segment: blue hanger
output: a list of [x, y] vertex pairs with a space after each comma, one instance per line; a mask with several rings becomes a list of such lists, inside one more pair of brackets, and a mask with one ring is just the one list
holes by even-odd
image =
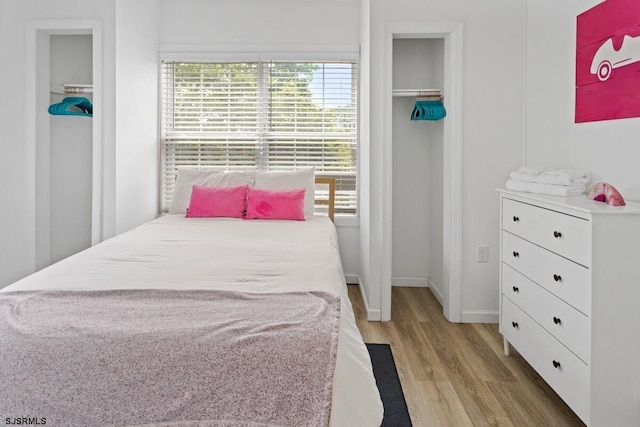
[[89, 99], [85, 97], [65, 97], [60, 103], [53, 104], [49, 107], [48, 112], [53, 115], [71, 115], [92, 117], [93, 106]]
[[417, 100], [413, 111], [411, 115], [411, 120], [417, 121], [418, 120], [425, 120], [436, 121], [442, 119], [446, 116], [446, 111], [441, 101], [439, 100]]

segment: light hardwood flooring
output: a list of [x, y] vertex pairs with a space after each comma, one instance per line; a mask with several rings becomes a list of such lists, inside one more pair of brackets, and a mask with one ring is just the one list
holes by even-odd
[[366, 343], [390, 343], [414, 426], [585, 426], [581, 421], [514, 349], [508, 357], [503, 354], [502, 338], [496, 324], [459, 324], [447, 322], [442, 313], [442, 308], [428, 288], [410, 288], [394, 287], [392, 293], [392, 320], [388, 322], [368, 322], [358, 286], [350, 285], [349, 292], [358, 326]]

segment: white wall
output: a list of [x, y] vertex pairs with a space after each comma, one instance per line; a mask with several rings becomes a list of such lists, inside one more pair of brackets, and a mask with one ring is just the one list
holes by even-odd
[[583, 0], [568, 2], [558, 2], [551, 0], [532, 0], [527, 2], [527, 18], [526, 133], [526, 165], [542, 169], [569, 168], [589, 171], [592, 175], [592, 183], [603, 181], [613, 184], [627, 200], [640, 200], [640, 169], [637, 164], [640, 157], [640, 142], [639, 138], [640, 118], [574, 124], [575, 103], [575, 74], [576, 16], [601, 2], [597, 0]]
[[[0, 69], [2, 81], [9, 82], [4, 95], [13, 102], [0, 104], [0, 124], [6, 138], [0, 162], [0, 198], [7, 207], [0, 214], [0, 287], [31, 272], [27, 252], [27, 237], [34, 228], [19, 213], [27, 206], [27, 189], [22, 166], [26, 160], [22, 143], [25, 136], [24, 106], [25, 84], [25, 28], [28, 19], [101, 18], [103, 22], [103, 83], [104, 95], [103, 160], [104, 166], [102, 212], [106, 239], [156, 216], [158, 210], [157, 183], [157, 137], [157, 62], [158, 44], [226, 45], [232, 49], [239, 46], [271, 46], [302, 51], [309, 45], [321, 45], [330, 50], [356, 46], [359, 41], [359, 2], [355, 0], [285, 0], [207, 1], [147, 0], [134, 2], [122, 0], [98, 0], [90, 2], [79, 2], [71, 0], [3, 0], [0, 4], [0, 50], [7, 62], [15, 66]], [[359, 266], [359, 237], [358, 222], [348, 221], [338, 228], [346, 273], [357, 277]]]
[[414, 122], [409, 119], [416, 100], [406, 97], [394, 97], [392, 110], [393, 118], [393, 181], [392, 254], [392, 285], [426, 285], [429, 276], [430, 208], [432, 201], [428, 199], [428, 189], [433, 185], [427, 165], [429, 158], [429, 140], [425, 132], [426, 122]]
[[[493, 188], [502, 186], [507, 173], [522, 159], [523, 16], [524, 0], [492, 0], [489, 4], [457, 0], [402, 0], [391, 2], [379, 0], [275, 0], [267, 2], [262, 0], [165, 0], [134, 2], [119, 0], [98, 0], [90, 2], [67, 0], [3, 0], [0, 4], [0, 48], [6, 61], [16, 66], [0, 68], [0, 81], [10, 82], [3, 95], [12, 102], [0, 104], [0, 126], [3, 130], [3, 154], [0, 158], [0, 196], [5, 208], [0, 211], [0, 287], [28, 273], [25, 241], [30, 226], [20, 214], [27, 202], [23, 172], [25, 123], [23, 114], [25, 86], [25, 29], [27, 18], [103, 18], [104, 61], [104, 220], [106, 237], [127, 229], [155, 215], [157, 168], [149, 162], [136, 174], [136, 160], [153, 158], [156, 149], [151, 143], [158, 130], [151, 113], [158, 106], [151, 86], [158, 75], [151, 77], [155, 40], [165, 45], [185, 45], [286, 46], [303, 51], [306, 45], [344, 46], [362, 44], [361, 97], [362, 129], [360, 200], [360, 227], [338, 227], [346, 274], [360, 275], [371, 311], [380, 310], [380, 275], [382, 240], [381, 172], [382, 160], [382, 62], [385, 23], [405, 21], [460, 21], [464, 23], [463, 263], [463, 309], [469, 312], [497, 311], [497, 287], [498, 207]], [[527, 130], [529, 157], [535, 162], [537, 155], [533, 126], [537, 120], [549, 122], [549, 118], [534, 110], [534, 102], [527, 103], [532, 114]], [[475, 264], [475, 247], [479, 242], [491, 245], [491, 263]], [[541, 22], [549, 16], [543, 13], [552, 2], [545, 0], [530, 8], [530, 21]], [[145, 119], [140, 129], [130, 119], [139, 115]], [[569, 6], [554, 4], [564, 15]], [[552, 27], [552, 34], [564, 32], [559, 25]], [[533, 94], [533, 79], [527, 93]], [[612, 166], [602, 173], [616, 172]]]
[[372, 253], [371, 230], [372, 225], [370, 211], [371, 202], [370, 198], [371, 162], [370, 140], [371, 128], [371, 106], [370, 102], [371, 96], [371, 22], [370, 18], [371, 12], [371, 0], [360, 0], [360, 40], [361, 54], [360, 58], [359, 107], [360, 144], [359, 149], [359, 183], [358, 200], [360, 227], [359, 238], [360, 260], [359, 267], [360, 285], [369, 318], [380, 318], [380, 307], [378, 303], [373, 313], [368, 301], [376, 301], [370, 295], [373, 289], [370, 285], [372, 277], [380, 274], [379, 268], [374, 270], [375, 263], [370, 257], [380, 251]]
[[[45, 141], [50, 146], [45, 149], [49, 162], [48, 169], [37, 169], [37, 175], [41, 175], [43, 185], [38, 185], [36, 193], [42, 190], [50, 192], [43, 198], [36, 196], [36, 215], [42, 213], [49, 216], [49, 223], [46, 231], [50, 236], [42, 243], [48, 243], [48, 248], [43, 248], [47, 255], [47, 264], [56, 262], [91, 246], [92, 194], [93, 178], [92, 165], [93, 154], [92, 131], [93, 118], [79, 116], [50, 116], [50, 138]], [[92, 84], [92, 35], [51, 35], [50, 40], [50, 75], [52, 83], [62, 84], [67, 83]], [[50, 94], [50, 103], [56, 103], [65, 99], [64, 95]], [[47, 208], [40, 205], [41, 200], [48, 204]]]
[[[33, 271], [32, 257], [28, 253], [28, 247], [34, 243], [28, 241], [35, 225], [27, 222], [26, 214], [30, 189], [27, 188], [25, 144], [26, 126], [25, 117], [26, 105], [25, 101], [26, 89], [25, 67], [26, 61], [26, 29], [28, 19], [52, 19], [101, 18], [103, 22], [103, 64], [106, 70], [114, 68], [114, 13], [113, 0], [98, 0], [90, 2], [79, 2], [71, 0], [58, 0], [54, 2], [47, 0], [3, 0], [0, 4], [0, 51], [3, 55], [3, 63], [12, 65], [0, 67], [0, 81], [5, 82], [3, 89], [3, 98], [11, 101], [0, 103], [0, 129], [2, 129], [2, 146], [3, 152], [0, 158], [0, 197], [3, 209], [0, 209], [0, 288]], [[114, 123], [114, 92], [113, 73], [106, 72], [104, 84], [104, 121]], [[103, 139], [106, 147], [113, 146], [114, 135], [113, 128], [106, 127], [103, 132]], [[107, 201], [113, 189], [106, 175], [104, 186]], [[106, 223], [115, 223], [115, 218], [106, 210], [104, 214]]]
[[157, 183], [158, 145], [157, 83], [158, 5], [156, 0], [129, 2], [121, 0], [97, 0], [89, 2], [79, 2], [72, 0], [3, 0], [0, 4], [0, 49], [6, 62], [12, 67], [0, 67], [0, 80], [6, 82], [4, 94], [12, 102], [0, 104], [0, 127], [3, 131], [3, 154], [0, 158], [0, 199], [5, 207], [0, 213], [0, 288], [33, 271], [29, 254], [29, 237], [33, 232], [34, 224], [28, 223], [24, 213], [28, 206], [28, 180], [25, 174], [26, 155], [24, 142], [26, 133], [25, 112], [25, 97], [28, 83], [25, 77], [26, 52], [26, 30], [28, 21], [34, 19], [78, 19], [97, 18], [102, 20], [103, 109], [102, 138], [103, 189], [102, 212], [104, 238], [108, 238], [155, 217], [158, 211]]
[[[442, 171], [443, 158], [433, 159], [434, 151], [441, 153], [443, 122], [411, 121], [410, 117], [416, 102], [416, 97], [394, 97], [392, 110], [393, 122], [392, 150], [393, 154], [392, 281], [392, 285], [426, 286], [431, 275], [432, 246], [436, 253], [442, 252], [442, 243], [438, 246], [433, 245], [432, 230], [432, 214], [442, 209], [442, 193], [443, 177], [434, 174], [433, 166], [440, 164], [439, 170]], [[394, 39], [393, 44], [393, 89], [443, 88], [444, 52], [444, 39]], [[436, 219], [442, 229], [442, 215], [438, 215]]]
[[159, 0], [161, 7], [161, 44], [241, 45], [270, 46], [275, 44], [286, 45], [327, 44], [359, 44], [359, 2], [355, 0], [268, 0]]
[[[24, 158], [24, 148], [20, 141], [23, 135], [24, 121], [23, 114], [18, 115], [13, 111], [24, 111], [23, 92], [19, 88], [24, 79], [24, 70], [20, 67], [6, 67], [0, 67], [0, 81], [13, 83], [4, 88], [4, 96], [14, 101], [0, 103], [0, 127], [3, 131], [2, 146], [2, 154], [0, 158], [0, 198], [2, 205], [0, 212], [0, 286], [3, 286], [20, 277], [28, 272], [26, 256], [26, 225], [24, 216], [19, 213], [26, 203], [25, 185], [21, 166]], [[16, 16], [15, 12], [20, 2], [16, 0], [12, 2], [6, 1], [0, 2], [0, 50], [8, 64], [24, 58], [23, 54], [24, 44], [16, 43], [15, 27]]]
[[[445, 288], [444, 247], [443, 239], [444, 231], [444, 209], [443, 205], [444, 197], [444, 188], [442, 184], [444, 173], [444, 165], [442, 160], [444, 157], [444, 129], [440, 121], [438, 125], [432, 125], [430, 129], [430, 135], [429, 156], [427, 164], [430, 174], [430, 181], [435, 184], [428, 188], [429, 198], [431, 200], [430, 209], [429, 236], [429, 286], [440, 302], [443, 301], [446, 290]], [[443, 51], [437, 50], [443, 54]]]
[[[323, 50], [330, 52], [340, 52], [358, 45], [360, 40], [360, 3], [355, 0], [269, 0], [221, 0], [217, 1], [197, 0], [160, 0], [160, 42], [162, 51], [223, 52], [295, 51], [300, 52]], [[360, 270], [360, 241], [358, 221], [344, 221], [337, 217], [336, 222], [344, 270], [349, 282], [357, 282]]]
[[116, 217], [115, 232], [118, 234], [156, 217], [159, 212], [159, 185], [158, 176], [159, 152], [158, 75], [159, 8], [157, 0], [116, 0], [116, 65], [115, 69], [116, 83], [116, 126], [115, 163], [116, 167], [115, 186], [115, 213]]
[[[405, 0], [391, 2], [376, 0], [371, 2], [371, 111], [370, 166], [372, 171], [382, 170], [383, 134], [383, 62], [385, 24], [393, 22], [427, 22], [456, 21], [464, 23], [463, 119], [462, 182], [462, 320], [484, 318], [497, 321], [498, 297], [498, 197], [493, 188], [502, 187], [510, 169], [520, 162], [522, 151], [522, 122], [524, 55], [524, 0], [494, 0], [490, 2], [471, 2], [463, 0], [433, 0], [429, 1]], [[361, 235], [368, 234], [368, 239], [372, 265], [380, 250], [382, 219], [381, 178], [372, 173], [368, 208], [371, 216], [369, 229], [360, 228]], [[367, 303], [373, 309], [380, 307], [380, 272], [370, 264]], [[491, 246], [491, 261], [480, 265], [475, 260], [476, 246], [479, 242]]]

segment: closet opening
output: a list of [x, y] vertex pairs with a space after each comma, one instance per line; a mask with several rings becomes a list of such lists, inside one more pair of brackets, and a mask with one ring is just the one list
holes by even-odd
[[443, 120], [432, 121], [412, 120], [412, 114], [420, 100], [419, 93], [444, 87], [444, 40], [440, 38], [393, 38], [393, 60], [392, 149], [393, 153], [392, 184], [392, 286], [429, 287], [442, 304], [443, 268], [442, 244], [443, 170]]
[[26, 113], [26, 177], [28, 202], [26, 215], [29, 237], [28, 250], [32, 271], [36, 271], [89, 247], [102, 240], [102, 197], [101, 78], [102, 57], [101, 20], [83, 20], [33, 20], [28, 22], [27, 34]]
[[[49, 115], [49, 135], [48, 148], [41, 144], [37, 147], [37, 156], [39, 165], [37, 175], [38, 202], [39, 207], [46, 203], [48, 208], [37, 209], [38, 214], [48, 216], [48, 218], [39, 218], [38, 223], [42, 235], [48, 231], [49, 237], [48, 249], [39, 244], [40, 266], [44, 267], [91, 246], [92, 150], [92, 140], [93, 122], [90, 117], [78, 115]], [[77, 35], [50, 35], [50, 87], [49, 106], [64, 105], [62, 101], [77, 98], [92, 99], [91, 94], [62, 94], [58, 87], [68, 83], [79, 84], [92, 84], [92, 37], [89, 33]], [[40, 172], [49, 169], [48, 176]], [[65, 111], [73, 112], [71, 107]], [[46, 191], [50, 194], [41, 194]]]
[[[385, 88], [387, 95], [384, 154], [384, 206], [383, 239], [384, 243], [382, 273], [381, 312], [383, 321], [391, 319], [391, 286], [406, 286], [429, 287], [442, 306], [445, 317], [451, 321], [461, 321], [460, 246], [461, 124], [462, 28], [461, 23], [400, 23], [389, 25], [387, 31], [386, 68]], [[417, 97], [425, 93], [440, 93], [447, 115], [440, 120], [411, 120]]]

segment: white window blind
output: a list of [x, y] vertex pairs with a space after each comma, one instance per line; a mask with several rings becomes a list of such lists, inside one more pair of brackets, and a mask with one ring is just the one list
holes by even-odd
[[167, 211], [171, 199], [176, 171], [180, 168], [213, 168], [223, 170], [256, 169], [265, 171], [292, 170], [310, 166], [315, 166], [317, 176], [335, 177], [336, 181], [336, 213], [356, 214], [357, 194], [357, 68], [355, 62], [275, 62], [219, 63], [162, 61], [161, 110], [162, 168], [162, 210]]

